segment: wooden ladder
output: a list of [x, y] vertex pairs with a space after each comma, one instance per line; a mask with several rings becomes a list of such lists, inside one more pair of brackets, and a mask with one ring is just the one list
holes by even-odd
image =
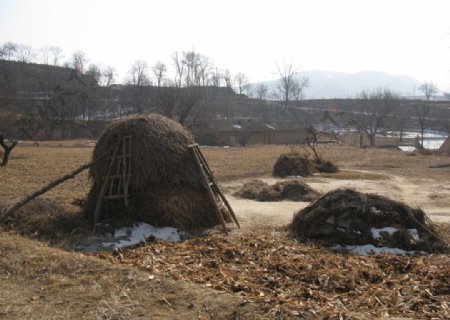
[[107, 158], [108, 160], [107, 168], [105, 174], [94, 213], [94, 227], [99, 222], [101, 208], [104, 199], [123, 199], [125, 207], [128, 207], [129, 201], [129, 185], [132, 174], [132, 159], [133, 155], [132, 150], [132, 136], [124, 136], [121, 141], [114, 148], [111, 156]]
[[201, 174], [209, 195], [211, 199], [215, 205], [215, 210], [217, 215], [222, 223], [223, 231], [228, 234], [225, 223], [225, 220], [220, 208], [225, 205], [229, 213], [236, 225], [240, 228], [239, 222], [238, 221], [233, 210], [224, 195], [219, 188], [211, 170], [208, 165], [204, 157], [199, 148], [198, 144], [195, 143], [188, 146], [193, 154]]

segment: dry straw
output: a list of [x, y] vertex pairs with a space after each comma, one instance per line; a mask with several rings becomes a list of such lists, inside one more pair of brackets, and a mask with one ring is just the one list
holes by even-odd
[[[122, 200], [105, 200], [101, 212], [101, 219], [118, 219], [126, 217], [150, 223], [156, 226], [175, 226], [185, 230], [209, 227], [220, 223], [218, 218], [214, 213], [214, 204], [209, 197], [201, 175], [195, 162], [195, 158], [187, 146], [195, 142], [193, 136], [182, 126], [178, 123], [160, 115], [152, 114], [150, 115], [141, 115], [116, 122], [108, 126], [102, 133], [94, 150], [93, 159], [104, 153], [113, 145], [120, 142], [126, 136], [132, 136], [132, 158], [131, 165], [132, 175], [129, 186], [130, 206], [125, 208]], [[108, 164], [106, 160], [98, 163], [91, 167], [89, 173], [93, 184], [88, 197], [87, 206], [89, 214], [93, 213]]]

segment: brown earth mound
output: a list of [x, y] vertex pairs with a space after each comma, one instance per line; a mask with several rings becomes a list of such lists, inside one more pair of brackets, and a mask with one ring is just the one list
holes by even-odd
[[[88, 224], [81, 214], [68, 212], [65, 208], [55, 201], [42, 198], [36, 198], [30, 202], [25, 206], [21, 207], [13, 216], [5, 221], [1, 226], [6, 230], [13, 230], [18, 233], [33, 238], [48, 241], [53, 244], [66, 240], [69, 236], [79, 231], [88, 233], [92, 229], [92, 225]], [[8, 203], [0, 201], [0, 211], [10, 206]]]
[[306, 177], [318, 172], [334, 173], [338, 172], [338, 168], [334, 164], [329, 161], [324, 160], [320, 158], [314, 159], [310, 159], [309, 157], [297, 152], [290, 152], [292, 153], [283, 154], [278, 158], [273, 168], [272, 175], [277, 177], [298, 176]]
[[298, 180], [291, 180], [279, 182], [273, 185], [270, 185], [260, 180], [252, 180], [252, 181], [245, 183], [241, 189], [233, 195], [243, 198], [261, 201], [278, 201], [282, 200], [301, 201], [312, 201], [318, 198], [319, 194], [306, 184]]
[[423, 211], [419, 209], [414, 209], [402, 203], [374, 194], [366, 194], [347, 189], [339, 189], [330, 192], [296, 214], [290, 227], [292, 233], [301, 240], [317, 240], [326, 245], [362, 245], [371, 244], [378, 247], [390, 247], [408, 250], [416, 250], [430, 252], [449, 252], [449, 247], [437, 234], [431, 222]]

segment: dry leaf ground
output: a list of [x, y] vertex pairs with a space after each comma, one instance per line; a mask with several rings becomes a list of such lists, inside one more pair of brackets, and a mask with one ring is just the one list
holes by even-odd
[[[51, 235], [42, 236], [22, 230], [19, 225], [8, 231], [0, 231], [0, 319], [63, 319], [70, 318], [103, 319], [227, 319], [356, 318], [404, 318], [449, 319], [450, 284], [450, 258], [447, 254], [418, 257], [394, 257], [390, 256], [360, 257], [334, 253], [294, 241], [281, 227], [291, 220], [294, 211], [308, 204], [287, 202], [255, 204], [249, 200], [242, 201], [229, 196], [243, 229], [233, 229], [228, 238], [214, 231], [211, 236], [178, 243], [154, 242], [115, 254], [107, 253], [96, 256], [70, 252], [50, 247]], [[446, 222], [450, 215], [449, 186], [450, 168], [441, 164], [450, 163], [449, 157], [419, 155], [412, 157], [395, 150], [358, 149], [345, 146], [320, 146], [321, 157], [332, 161], [345, 170], [336, 175], [320, 175], [304, 180], [314, 188], [323, 192], [338, 187], [352, 185], [360, 191], [374, 192], [429, 209], [433, 220]], [[43, 142], [37, 147], [22, 145], [15, 149], [8, 167], [0, 169], [0, 201], [9, 202], [20, 198], [89, 160], [93, 141]], [[206, 148], [202, 150], [228, 196], [247, 179], [261, 178], [270, 183], [272, 166], [279, 154], [291, 151], [288, 146], [258, 146], [246, 148]], [[84, 198], [89, 187], [86, 174], [82, 174], [43, 196], [58, 205], [68, 214], [76, 214], [79, 208], [71, 203], [75, 198]], [[450, 240], [449, 224], [439, 224], [439, 229], [446, 241]], [[34, 237], [41, 241], [29, 240]]]

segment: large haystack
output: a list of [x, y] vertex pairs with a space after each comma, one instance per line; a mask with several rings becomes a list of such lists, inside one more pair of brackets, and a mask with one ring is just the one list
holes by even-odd
[[300, 211], [296, 214], [290, 227], [291, 231], [301, 240], [316, 240], [326, 245], [362, 245], [371, 244], [378, 247], [390, 247], [408, 250], [420, 250], [430, 252], [437, 252], [448, 251], [448, 246], [439, 238], [425, 213], [419, 209], [414, 209], [400, 202], [394, 201], [382, 196], [357, 192], [349, 189], [338, 189], [328, 193], [309, 206]]
[[[173, 226], [186, 230], [209, 227], [220, 223], [219, 217], [215, 214], [214, 205], [209, 196], [194, 156], [187, 146], [195, 142], [191, 134], [178, 123], [160, 115], [142, 115], [113, 123], [104, 130], [99, 139], [93, 154], [93, 160], [110, 151], [112, 146], [122, 143], [123, 137], [132, 136], [131, 153], [131, 176], [129, 184], [129, 206], [125, 208], [123, 199], [105, 199], [102, 206], [100, 219], [120, 219], [126, 217], [130, 219], [149, 223], [156, 226]], [[94, 212], [108, 165], [106, 159], [95, 164], [90, 170], [90, 174], [93, 184], [88, 197], [87, 206], [90, 216]]]

